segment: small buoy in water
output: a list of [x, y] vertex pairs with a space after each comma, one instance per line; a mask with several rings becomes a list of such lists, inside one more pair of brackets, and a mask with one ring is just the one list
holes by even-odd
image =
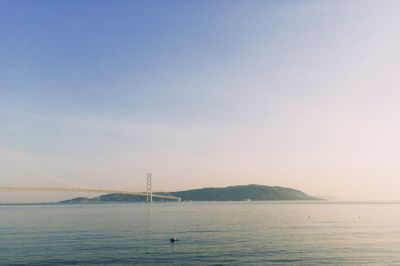
[[175, 243], [177, 240], [175, 236], [173, 236], [170, 240], [171, 243]]

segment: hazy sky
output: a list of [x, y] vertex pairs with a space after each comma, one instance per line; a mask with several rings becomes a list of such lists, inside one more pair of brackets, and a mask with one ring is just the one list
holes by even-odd
[[[312, 195], [330, 196], [348, 200], [400, 200], [400, 71], [400, 2], [393, 1], [6, 1], [0, 3], [0, 185], [66, 186], [73, 185], [105, 188], [126, 187], [138, 191], [144, 191], [146, 171], [152, 171], [154, 191], [167, 191], [208, 186], [221, 186], [253, 183], [294, 187]], [[76, 195], [20, 194], [0, 193], [0, 202], [42, 201], [69, 198]]]

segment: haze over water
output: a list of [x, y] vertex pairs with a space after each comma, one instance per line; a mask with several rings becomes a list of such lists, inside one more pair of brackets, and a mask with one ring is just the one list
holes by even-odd
[[[159, 264], [178, 265], [399, 265], [400, 261], [400, 204], [305, 202], [206, 202], [202, 203], [186, 202], [182, 203], [129, 204], [25, 206], [0, 206], [0, 265], [21, 265], [29, 263], [31, 265], [119, 265], [126, 264], [155, 265]], [[181, 241], [171, 244], [168, 239], [174, 234]]]

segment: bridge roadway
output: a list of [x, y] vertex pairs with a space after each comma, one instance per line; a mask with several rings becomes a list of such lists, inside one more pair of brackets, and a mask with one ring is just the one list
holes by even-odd
[[[132, 195], [147, 197], [151, 195], [143, 192], [135, 192], [120, 190], [105, 189], [89, 188], [80, 188], [48, 187], [30, 187], [20, 186], [12, 187], [0, 187], [0, 192], [75, 192], [98, 193], [102, 193], [106, 194], [111, 193], [118, 193]], [[152, 197], [159, 198], [175, 200], [179, 201], [178, 197], [164, 195], [152, 194]]]

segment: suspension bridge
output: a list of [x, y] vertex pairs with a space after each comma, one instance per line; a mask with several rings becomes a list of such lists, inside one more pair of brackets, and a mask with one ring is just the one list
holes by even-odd
[[179, 197], [169, 195], [165, 195], [153, 194], [152, 189], [152, 180], [151, 173], [147, 173], [147, 179], [146, 192], [135, 192], [123, 190], [115, 189], [104, 189], [94, 188], [72, 187], [44, 187], [22, 186], [0, 186], [0, 192], [67, 192], [90, 193], [101, 193], [106, 194], [113, 193], [117, 193], [129, 195], [141, 196], [145, 197], [147, 202], [152, 202], [154, 198], [166, 199], [180, 201]]

